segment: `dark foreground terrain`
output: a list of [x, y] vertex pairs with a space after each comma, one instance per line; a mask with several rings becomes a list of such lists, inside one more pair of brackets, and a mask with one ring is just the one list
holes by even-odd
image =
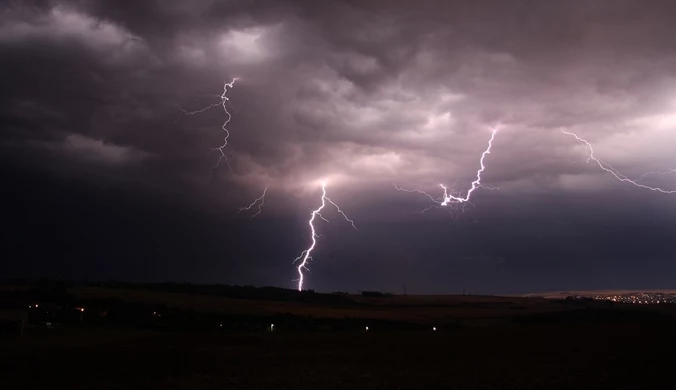
[[117, 329], [78, 329], [26, 339], [8, 341], [0, 350], [0, 389], [357, 389], [416, 388], [480, 389], [673, 389], [673, 353], [676, 342], [674, 327], [663, 324], [608, 324], [528, 325], [493, 328], [471, 328], [432, 332], [343, 333], [323, 332], [287, 333], [159, 333]]
[[[673, 369], [676, 343], [676, 320], [671, 305], [606, 305], [593, 302], [525, 300], [495, 297], [394, 297], [378, 299], [349, 298], [353, 303], [326, 297], [327, 303], [283, 302], [277, 305], [243, 298], [237, 301], [212, 301], [207, 296], [167, 295], [166, 302], [187, 305], [194, 296], [194, 307], [222, 307], [224, 312], [215, 317], [205, 317], [195, 312], [173, 312], [169, 304], [163, 317], [152, 317], [154, 306], [132, 306], [122, 324], [111, 314], [121, 301], [109, 303], [110, 310], [98, 310], [102, 303], [73, 289], [75, 305], [89, 304], [81, 316], [69, 317], [65, 302], [63, 322], [47, 328], [35, 320], [22, 336], [0, 338], [0, 389], [333, 389], [672, 389], [676, 380]], [[257, 307], [310, 315], [314, 320], [291, 313], [277, 318], [271, 314], [227, 316], [241, 305]], [[150, 302], [161, 297], [124, 290], [125, 300], [137, 297]], [[250, 325], [248, 329], [221, 327], [230, 318]], [[270, 318], [284, 319], [269, 333], [263, 324]], [[97, 294], [120, 295], [116, 292], [100, 290]], [[436, 331], [424, 321], [436, 321]], [[186, 322], [200, 325], [195, 328], [185, 327]], [[353, 317], [340, 319], [344, 311]], [[352, 324], [341, 329], [342, 321]], [[317, 320], [329, 316], [330, 322]]]

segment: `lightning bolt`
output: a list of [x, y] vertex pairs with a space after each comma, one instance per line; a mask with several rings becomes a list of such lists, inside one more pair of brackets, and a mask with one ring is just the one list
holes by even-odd
[[622, 174], [610, 165], [601, 160], [595, 156], [593, 147], [589, 142], [574, 133], [563, 130], [561, 130], [562, 133], [574, 137], [580, 144], [584, 144], [587, 149], [587, 162], [594, 161], [602, 170], [607, 172], [614, 176], [618, 181], [629, 183], [635, 186], [657, 192], [668, 194], [672, 194], [676, 193], [676, 190], [667, 190], [657, 187], [653, 187], [638, 183], [630, 179], [626, 176]]
[[264, 206], [266, 193], [268, 189], [267, 186], [264, 190], [262, 195], [254, 200], [252, 203], [247, 206], [240, 207], [236, 214], [234, 215], [237, 215], [242, 212], [251, 210], [253, 207], [257, 205], [257, 210], [252, 216], [252, 218], [254, 218], [262, 212], [262, 207]]
[[193, 115], [202, 113], [216, 107], [222, 107], [227, 117], [221, 128], [225, 133], [222, 145], [218, 147], [213, 148], [212, 151], [218, 151], [220, 155], [212, 169], [217, 169], [222, 161], [225, 161], [232, 174], [235, 174], [224, 151], [225, 147], [227, 146], [230, 133], [227, 127], [232, 118], [232, 116], [228, 110], [226, 105], [229, 101], [227, 94], [229, 89], [233, 88], [234, 84], [238, 79], [234, 77], [231, 82], [224, 82], [223, 91], [221, 95], [217, 95], [220, 101], [194, 111], [187, 111], [181, 108], [181, 112], [186, 115]]
[[326, 222], [330, 222], [320, 213], [328, 203], [334, 206], [338, 212], [343, 216], [346, 221], [350, 223], [355, 230], [358, 230], [353, 220], [350, 219], [341, 209], [337, 204], [327, 197], [326, 192], [326, 183], [322, 182], [322, 188], [321, 205], [316, 209], [312, 210], [308, 224], [310, 228], [311, 236], [311, 245], [306, 249], [295, 259], [293, 263], [300, 262], [297, 266], [297, 269], [299, 277], [297, 280], [298, 284], [297, 291], [302, 291], [304, 280], [303, 270], [309, 270], [307, 267], [308, 262], [312, 260], [312, 252], [316, 246], [318, 236], [314, 223], [317, 217], [320, 218]]
[[481, 155], [479, 162], [480, 162], [480, 167], [477, 171], [476, 178], [471, 184], [470, 188], [467, 192], [465, 196], [461, 196], [459, 192], [455, 191], [443, 184], [439, 184], [443, 190], [443, 194], [441, 197], [437, 198], [422, 190], [418, 189], [407, 189], [399, 187], [395, 183], [394, 187], [399, 191], [422, 194], [430, 199], [433, 203], [427, 208], [423, 210], [423, 213], [435, 207], [444, 207], [456, 204], [471, 204], [470, 199], [474, 191], [479, 188], [494, 189], [496, 188], [483, 186], [481, 183], [482, 175], [486, 168], [484, 162], [487, 155], [491, 153], [493, 142], [500, 127], [494, 127], [492, 130], [488, 145]]

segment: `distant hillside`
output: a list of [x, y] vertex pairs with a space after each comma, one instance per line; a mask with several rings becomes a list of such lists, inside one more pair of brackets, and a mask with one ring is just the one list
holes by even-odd
[[[151, 284], [108, 283], [103, 285], [77, 284], [58, 281], [42, 281], [35, 286], [18, 289], [0, 289], [0, 303], [9, 308], [31, 308], [32, 316], [42, 322], [82, 322], [133, 325], [147, 328], [176, 329], [261, 329], [274, 323], [281, 329], [363, 329], [377, 324], [380, 329], [424, 329], [509, 324], [563, 322], [579, 322], [638, 321], [642, 319], [676, 319], [676, 305], [634, 305], [589, 299], [546, 299], [541, 297], [440, 295], [352, 295], [343, 293], [329, 294], [266, 287], [177, 284], [171, 283]], [[559, 296], [580, 295], [574, 292], [559, 292]]]
[[[536, 298], [488, 296], [412, 295], [385, 297], [370, 297], [343, 294], [339, 295], [304, 292], [295, 300], [285, 300], [237, 298], [199, 294], [188, 294], [126, 287], [118, 288], [83, 286], [75, 286], [69, 291], [80, 300], [91, 300], [114, 299], [151, 305], [159, 305], [184, 310], [242, 316], [265, 316], [290, 315], [311, 318], [339, 319], [354, 318], [425, 324], [435, 324], [484, 321], [495, 321], [523, 315], [578, 309], [578, 305]], [[302, 294], [315, 295], [312, 299], [304, 298]]]

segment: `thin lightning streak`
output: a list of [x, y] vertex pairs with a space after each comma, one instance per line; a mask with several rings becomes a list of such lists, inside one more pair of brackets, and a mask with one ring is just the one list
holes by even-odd
[[562, 133], [574, 137], [579, 143], [584, 144], [587, 148], [587, 162], [592, 160], [603, 170], [613, 175], [618, 180], [622, 182], [626, 182], [638, 187], [667, 194], [672, 194], [676, 193], [676, 190], [667, 190], [657, 187], [653, 187], [638, 183], [632, 180], [620, 173], [614, 168], [596, 157], [592, 146], [589, 142], [573, 133], [561, 130]]
[[230, 133], [227, 127], [232, 118], [232, 116], [226, 106], [229, 101], [227, 94], [229, 89], [233, 88], [234, 84], [238, 79], [234, 77], [231, 82], [225, 82], [223, 88], [223, 93], [219, 95], [220, 101], [207, 106], [201, 109], [193, 111], [187, 111], [181, 108], [181, 112], [186, 115], [193, 115], [202, 113], [216, 107], [221, 106], [227, 116], [225, 121], [222, 126], [222, 129], [225, 133], [222, 145], [211, 150], [220, 152], [220, 154], [216, 164], [211, 168], [216, 169], [220, 166], [221, 161], [225, 161], [232, 174], [235, 174], [224, 151], [225, 147], [227, 146]]
[[427, 193], [419, 189], [408, 189], [402, 188], [394, 184], [395, 189], [399, 191], [407, 192], [412, 193], [418, 193], [423, 195], [429, 198], [433, 203], [422, 211], [421, 214], [423, 214], [433, 208], [437, 208], [441, 206], [438, 205], [443, 201], [436, 199]]
[[353, 220], [349, 219], [345, 213], [341, 210], [339, 206], [326, 196], [326, 184], [322, 182], [322, 190], [321, 205], [316, 209], [312, 210], [308, 223], [311, 233], [311, 245], [300, 254], [294, 261], [294, 263], [300, 261], [297, 267], [299, 278], [297, 279], [298, 285], [297, 290], [302, 292], [304, 280], [304, 275], [303, 270], [309, 271], [307, 265], [312, 259], [312, 252], [316, 246], [317, 240], [320, 236], [316, 231], [314, 223], [316, 217], [318, 217], [326, 222], [330, 222], [320, 214], [328, 202], [329, 203], [334, 206], [341, 215], [357, 230]]
[[486, 169], [484, 161], [487, 155], [491, 153], [493, 142], [500, 127], [494, 127], [486, 149], [481, 155], [480, 160], [480, 167], [477, 171], [476, 178], [471, 184], [470, 188], [467, 192], [465, 196], [463, 196], [442, 184], [439, 185], [443, 190], [443, 194], [440, 198], [436, 198], [424, 191], [419, 189], [406, 189], [399, 187], [395, 184], [395, 189], [406, 192], [417, 193], [424, 195], [434, 203], [424, 210], [423, 213], [434, 207], [442, 207], [449, 206], [453, 204], [471, 204], [470, 199], [473, 192], [478, 188], [495, 189], [491, 187], [486, 187], [481, 184], [482, 174]]
[[234, 215], [236, 215], [244, 211], [248, 211], [252, 209], [253, 207], [257, 205], [257, 212], [252, 215], [252, 218], [254, 218], [262, 212], [262, 207], [264, 206], [266, 193], [268, 189], [267, 186], [264, 190], [262, 195], [254, 200], [252, 203], [247, 206], [240, 207], [236, 214]]
[[642, 174], [639, 180], [641, 180], [645, 178], [645, 176], [653, 174], [663, 175], [672, 173], [676, 172], [676, 168], [672, 169], [670, 169], [666, 171], [653, 171]]
[[329, 220], [325, 218], [322, 214], [318, 212], [317, 215], [324, 221], [328, 223], [330, 222]]
[[347, 217], [347, 216], [340, 208], [340, 207], [329, 198], [325, 196], [326, 200], [334, 206], [339, 213], [343, 216], [345, 220], [349, 222], [355, 230], [358, 230], [356, 226], [355, 225], [354, 221]]

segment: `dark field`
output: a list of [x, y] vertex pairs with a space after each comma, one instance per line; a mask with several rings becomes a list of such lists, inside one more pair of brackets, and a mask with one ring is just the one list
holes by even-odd
[[432, 333], [411, 332], [354, 334], [344, 333], [208, 334], [182, 333], [158, 334], [108, 329], [104, 331], [82, 330], [76, 334], [58, 334], [32, 341], [15, 341], [3, 347], [0, 353], [0, 389], [366, 389], [389, 388], [502, 389], [610, 389], [673, 388], [673, 352], [676, 345], [673, 328], [654, 324], [580, 324], [574, 325], [532, 325], [501, 328], [474, 328]]
[[[93, 306], [98, 298], [114, 297], [155, 304], [159, 300], [170, 306], [236, 316], [261, 325], [260, 331], [224, 331], [216, 327], [197, 330], [166, 327], [161, 330], [141, 316], [137, 326], [123, 326], [92, 316], [53, 329], [31, 328], [23, 338], [11, 337], [0, 341], [0, 389], [407, 389], [672, 389], [675, 382], [673, 372], [676, 322], [672, 305], [633, 306], [509, 297], [410, 296], [379, 298], [349, 296], [330, 304], [242, 299], [202, 295], [75, 287], [70, 291]], [[282, 313], [297, 320], [293, 329], [278, 323], [275, 333], [264, 332], [263, 320]], [[363, 327], [335, 330], [346, 314], [358, 324], [369, 324], [368, 333]], [[195, 315], [189, 321], [211, 321]], [[327, 317], [329, 326], [314, 322]]]

